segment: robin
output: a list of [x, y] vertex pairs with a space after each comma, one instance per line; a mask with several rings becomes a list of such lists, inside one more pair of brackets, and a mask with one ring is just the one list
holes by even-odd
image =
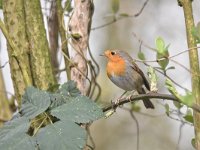
[[[103, 55], [107, 57], [108, 61], [106, 71], [107, 69], [107, 74], [110, 80], [116, 85], [120, 88], [126, 91], [131, 91], [135, 90], [140, 94], [144, 94], [146, 93], [143, 87], [143, 84], [149, 91], [150, 89], [150, 87], [148, 82], [144, 74], [134, 61], [130, 55], [126, 52], [121, 50], [106, 50]], [[146, 108], [149, 108], [154, 109], [154, 106], [151, 101], [147, 98], [146, 97], [143, 101], [144, 104]]]

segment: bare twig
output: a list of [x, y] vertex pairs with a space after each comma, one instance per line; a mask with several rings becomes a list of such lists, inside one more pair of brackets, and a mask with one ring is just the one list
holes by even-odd
[[149, 0], [146, 0], [143, 4], [141, 9], [140, 9], [138, 13], [137, 11], [137, 13], [133, 15], [129, 15], [125, 17], [121, 17], [119, 16], [118, 18], [114, 17], [113, 20], [110, 21], [104, 24], [100, 25], [96, 27], [91, 28], [91, 30], [96, 30], [102, 28], [103, 28], [112, 24], [118, 21], [123, 19], [128, 18], [138, 17], [140, 14], [141, 16], [141, 14], [143, 11]]

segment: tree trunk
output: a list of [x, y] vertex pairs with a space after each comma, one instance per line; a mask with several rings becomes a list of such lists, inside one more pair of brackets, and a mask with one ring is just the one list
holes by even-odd
[[46, 32], [44, 27], [43, 16], [42, 14], [40, 0], [36, 0], [32, 1], [28, 0], [24, 0], [25, 13], [26, 17], [26, 26], [28, 37], [30, 50], [31, 64], [33, 79], [33, 81], [34, 85], [40, 89], [46, 90], [47, 89], [53, 85], [54, 85], [56, 81], [54, 76], [50, 59], [50, 55], [47, 38], [46, 37]]
[[[200, 77], [199, 64], [198, 53], [197, 48], [193, 48], [196, 47], [197, 47], [197, 45], [194, 37], [192, 34], [192, 30], [194, 27], [194, 22], [192, 8], [192, 1], [190, 0], [181, 0], [179, 1], [183, 8], [186, 28], [187, 38], [188, 47], [190, 50], [189, 52], [190, 66], [192, 74], [192, 91], [195, 98], [195, 102], [199, 107], [200, 105]], [[196, 149], [199, 150], [200, 150], [200, 115], [199, 113], [194, 111], [194, 118], [195, 136], [195, 141]], [[192, 48], [194, 49], [191, 49]]]
[[[26, 82], [23, 77], [22, 68], [24, 68], [28, 75], [29, 76], [30, 84], [32, 83], [30, 67], [29, 58], [29, 50], [28, 43], [25, 26], [25, 17], [24, 13], [23, 0], [4, 0], [3, 2], [3, 6], [4, 20], [7, 30], [9, 36], [13, 43], [18, 48], [16, 49], [12, 49], [10, 43], [7, 41], [8, 50], [10, 67], [11, 69], [11, 75], [14, 87], [16, 99], [17, 99], [19, 106], [21, 103], [21, 98], [24, 92], [24, 90], [26, 86]], [[21, 60], [20, 60], [16, 57], [13, 56], [20, 55], [21, 59]], [[19, 63], [21, 63], [22, 64], [20, 67]], [[21, 61], [22, 60], [23, 60], [23, 64]]]
[[91, 23], [93, 12], [93, 4], [91, 0], [74, 0], [74, 9], [69, 26], [69, 31], [71, 32], [72, 40], [71, 45], [74, 50], [75, 53], [72, 59], [74, 64], [73, 65], [71, 69], [71, 79], [77, 82], [77, 86], [81, 92], [81, 93], [85, 95], [87, 91], [86, 81], [86, 77], [88, 73], [87, 68], [86, 56], [87, 52], [88, 43], [90, 32]]

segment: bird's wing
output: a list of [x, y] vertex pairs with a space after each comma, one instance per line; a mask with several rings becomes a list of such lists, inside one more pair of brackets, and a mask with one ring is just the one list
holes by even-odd
[[132, 67], [135, 71], [141, 75], [145, 86], [149, 91], [150, 89], [149, 82], [147, 80], [144, 74], [141, 70], [137, 65], [136, 63], [132, 62]]

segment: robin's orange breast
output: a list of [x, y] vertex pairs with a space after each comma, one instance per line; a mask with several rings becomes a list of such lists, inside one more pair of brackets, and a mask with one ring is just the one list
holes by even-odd
[[107, 67], [106, 70], [107, 68], [107, 73], [108, 77], [115, 76], [123, 76], [126, 72], [126, 65], [125, 61], [121, 59], [122, 60], [114, 61], [108, 61]]

